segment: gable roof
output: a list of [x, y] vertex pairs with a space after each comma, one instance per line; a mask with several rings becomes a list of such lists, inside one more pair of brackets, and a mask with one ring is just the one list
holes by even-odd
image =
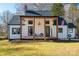
[[20, 16], [18, 15], [14, 15], [10, 21], [9, 21], [8, 25], [19, 25], [20, 23]]

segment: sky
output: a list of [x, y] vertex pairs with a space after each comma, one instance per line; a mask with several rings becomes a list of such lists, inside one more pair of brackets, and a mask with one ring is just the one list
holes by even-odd
[[11, 12], [15, 12], [16, 10], [15, 5], [17, 4], [13, 3], [0, 3], [0, 12], [7, 11], [5, 10], [10, 10]]
[[[4, 11], [8, 10], [12, 12], [13, 14], [16, 10], [16, 5], [15, 7], [16, 3], [0, 3], [0, 13], [2, 13]], [[79, 7], [79, 4], [76, 5]]]
[[[16, 10], [16, 5], [15, 7], [16, 3], [0, 3], [0, 12], [2, 12], [6, 10], [10, 10], [11, 12], [15, 12]], [[79, 7], [79, 4], [76, 5]]]
[[[14, 3], [0, 3], [0, 15], [2, 15], [2, 12], [6, 11], [7, 10], [8, 10], [13, 13], [15, 13], [16, 9], [15, 5], [17, 4]], [[2, 23], [2, 20], [0, 18], [0, 23]]]
[[[11, 10], [9, 11], [15, 12], [16, 10], [16, 5], [15, 7], [16, 3], [0, 3], [0, 12], [2, 12], [6, 10]], [[79, 4], [76, 5], [79, 7]]]

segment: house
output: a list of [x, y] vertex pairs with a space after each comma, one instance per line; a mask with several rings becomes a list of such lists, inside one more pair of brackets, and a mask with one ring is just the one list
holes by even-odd
[[14, 15], [13, 17], [8, 24], [8, 37], [10, 40], [14, 39], [12, 40], [21, 39], [30, 39], [28, 40], [33, 39], [44, 39], [44, 40], [48, 39], [59, 38], [63, 40], [67, 40], [69, 34], [70, 38], [75, 38], [75, 27], [73, 23], [71, 23], [67, 24], [67, 23], [64, 19], [63, 17], [57, 16], [52, 16], [51, 12], [49, 11], [37, 11], [27, 10], [25, 15]]

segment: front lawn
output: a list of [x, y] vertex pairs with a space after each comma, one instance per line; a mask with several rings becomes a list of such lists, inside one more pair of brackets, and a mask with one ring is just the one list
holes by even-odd
[[14, 56], [55, 56], [68, 55], [78, 55], [79, 57], [79, 42], [59, 42], [45, 41], [37, 41], [39, 42], [35, 41], [32, 41], [24, 43], [12, 43], [7, 41], [9, 40], [1, 40], [0, 43], [0, 55], [4, 55], [7, 56], [5, 55], [11, 56], [9, 55]]

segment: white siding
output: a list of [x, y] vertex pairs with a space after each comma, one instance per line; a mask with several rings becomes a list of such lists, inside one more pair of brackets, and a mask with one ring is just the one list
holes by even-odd
[[22, 26], [22, 38], [25, 38], [25, 40], [28, 36], [28, 26], [27, 25], [25, 26], [26, 25]]
[[63, 26], [58, 26], [58, 28], [62, 28], [63, 32], [62, 30], [62, 33], [58, 33], [58, 38], [59, 38], [63, 39], [64, 37], [64, 41], [66, 37], [67, 39], [67, 26], [63, 25], [65, 26], [61, 25]]
[[73, 31], [70, 33], [69, 31], [68, 34], [71, 34], [71, 38], [75, 38], [75, 31], [76, 33], [75, 28], [72, 28]]
[[20, 39], [20, 34], [12, 34], [12, 28], [20, 28], [20, 25], [10, 25], [9, 31], [10, 29], [10, 34], [9, 39]]
[[54, 24], [52, 27], [52, 37], [56, 37], [56, 26]]

